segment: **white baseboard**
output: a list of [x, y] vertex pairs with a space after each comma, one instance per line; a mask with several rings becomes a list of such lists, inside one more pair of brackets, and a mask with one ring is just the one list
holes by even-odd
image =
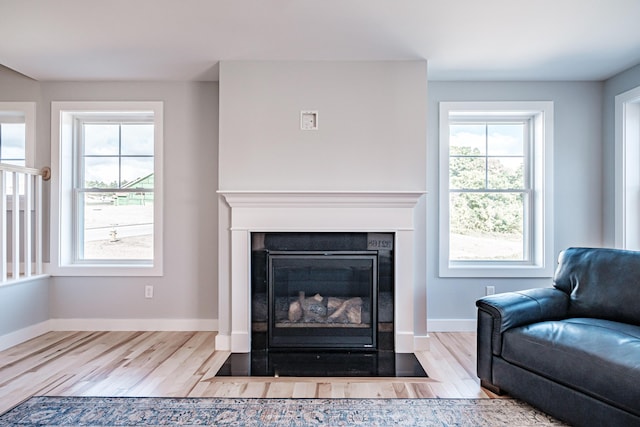
[[50, 331], [51, 331], [50, 319], [7, 334], [0, 336], [0, 351], [1, 351], [32, 339]]
[[75, 318], [73, 319], [51, 319], [51, 330], [54, 331], [215, 331], [219, 328], [217, 319], [89, 319]]
[[477, 329], [477, 319], [427, 319], [427, 330], [430, 332], [475, 332]]
[[227, 351], [231, 351], [231, 336], [229, 335], [223, 335], [219, 333], [218, 333], [215, 338], [215, 349], [218, 350]]
[[414, 336], [414, 351], [425, 351], [429, 350], [429, 339], [428, 335], [424, 336], [416, 336], [418, 335]]
[[0, 351], [22, 343], [51, 331], [218, 331], [218, 319], [51, 319], [34, 325], [0, 336]]
[[[86, 319], [76, 318], [74, 319], [52, 319], [0, 336], [0, 351], [16, 345], [51, 331], [195, 331], [218, 331], [218, 319]], [[428, 319], [427, 326], [429, 332], [476, 332], [476, 319]], [[417, 336], [412, 339], [415, 350], [424, 350], [429, 349], [428, 336]], [[231, 346], [229, 340], [224, 339], [228, 337], [217, 337], [223, 347]]]

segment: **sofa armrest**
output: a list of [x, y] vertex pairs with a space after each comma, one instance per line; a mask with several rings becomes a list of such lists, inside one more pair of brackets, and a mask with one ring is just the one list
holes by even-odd
[[562, 291], [552, 288], [539, 288], [522, 291], [498, 294], [489, 296], [479, 299], [476, 303], [478, 310], [477, 339], [477, 376], [486, 382], [493, 383], [492, 374], [492, 360], [494, 355], [499, 357], [502, 347], [502, 333], [511, 328], [547, 320], [561, 319], [567, 317], [569, 302], [569, 296]]
[[476, 303], [477, 309], [487, 312], [494, 320], [494, 333], [500, 334], [511, 328], [546, 320], [559, 319], [567, 316], [569, 301], [569, 296], [562, 291], [552, 288], [537, 288], [523, 291], [498, 294], [480, 298]]

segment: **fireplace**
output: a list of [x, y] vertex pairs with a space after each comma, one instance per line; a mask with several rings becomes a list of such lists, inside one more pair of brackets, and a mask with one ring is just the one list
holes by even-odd
[[251, 284], [253, 349], [314, 349], [372, 350], [380, 349], [393, 350], [393, 233], [308, 233], [292, 232], [288, 233], [252, 233], [252, 273]]
[[[416, 205], [424, 193], [412, 191], [355, 192], [335, 191], [219, 191], [225, 202], [219, 211], [221, 227], [220, 234], [219, 319], [216, 349], [248, 354], [254, 346], [252, 302], [252, 280], [257, 269], [253, 262], [252, 241], [255, 235], [262, 233], [355, 233], [366, 236], [377, 233], [390, 235], [393, 246], [393, 256], [382, 261], [378, 249], [378, 298], [377, 329], [381, 330], [381, 316], [391, 316], [393, 328], [389, 331], [389, 344], [396, 353], [411, 353], [428, 347], [426, 333], [426, 316], [414, 317], [415, 308], [422, 314], [426, 302], [423, 289], [417, 285], [415, 274], [417, 264], [415, 243], [414, 218]], [[314, 249], [322, 252], [347, 251], [366, 252], [372, 249], [366, 243], [364, 247], [325, 246]], [[385, 290], [381, 272], [384, 267], [390, 276], [394, 287]], [[298, 247], [269, 249], [275, 251], [300, 251]], [[379, 309], [386, 300], [392, 306], [391, 310]], [[376, 345], [379, 349], [383, 344], [378, 333]], [[296, 290], [291, 290], [292, 298], [299, 298]], [[314, 297], [315, 293], [305, 291], [305, 297]], [[267, 269], [266, 252], [262, 264]]]

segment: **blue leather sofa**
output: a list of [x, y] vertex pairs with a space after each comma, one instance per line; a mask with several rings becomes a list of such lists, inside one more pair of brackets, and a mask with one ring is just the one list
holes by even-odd
[[561, 253], [552, 288], [542, 288], [492, 295], [478, 300], [477, 353], [477, 373], [483, 387], [499, 394], [505, 393], [525, 401], [555, 417], [576, 426], [640, 426], [640, 252], [599, 248], [569, 248]]

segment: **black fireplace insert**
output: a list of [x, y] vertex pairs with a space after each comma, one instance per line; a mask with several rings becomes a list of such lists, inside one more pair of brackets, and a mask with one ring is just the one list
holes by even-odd
[[269, 251], [267, 255], [268, 287], [268, 348], [307, 348], [376, 349], [377, 303], [377, 251]]

